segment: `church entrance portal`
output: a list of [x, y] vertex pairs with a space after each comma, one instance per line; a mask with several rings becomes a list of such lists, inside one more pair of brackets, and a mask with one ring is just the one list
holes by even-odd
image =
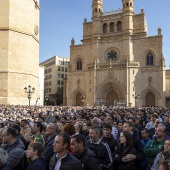
[[116, 91], [112, 90], [108, 92], [106, 99], [107, 105], [114, 105], [114, 103], [119, 101], [119, 97]]
[[155, 96], [152, 92], [148, 92], [150, 93], [147, 93], [145, 100], [145, 106], [155, 106]]
[[81, 98], [82, 94], [80, 93], [79, 92], [76, 96], [76, 106], [82, 106], [83, 104], [81, 100]]

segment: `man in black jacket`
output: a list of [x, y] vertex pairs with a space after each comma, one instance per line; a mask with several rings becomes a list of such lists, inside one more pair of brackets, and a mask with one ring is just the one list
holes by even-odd
[[55, 139], [55, 135], [56, 136], [58, 132], [58, 128], [57, 124], [53, 123], [50, 123], [47, 127], [45, 132], [46, 138], [47, 136], [46, 142], [44, 146], [44, 148], [43, 152], [41, 156], [41, 159], [45, 162], [46, 166], [47, 168], [49, 164], [49, 162], [54, 153], [53, 148], [53, 144]]
[[80, 134], [77, 134], [71, 137], [71, 142], [70, 146], [71, 150], [76, 154], [74, 156], [82, 162], [84, 166], [83, 170], [94, 170], [92, 169], [98, 170], [102, 170], [102, 169], [99, 165], [97, 159], [96, 160], [95, 155], [90, 149], [86, 148], [85, 147], [85, 140], [84, 136]]
[[55, 138], [55, 140], [53, 146], [54, 152], [57, 153], [53, 155], [50, 161], [49, 166], [49, 170], [53, 170], [57, 169], [64, 170], [82, 170], [83, 168], [83, 164], [79, 160], [69, 153], [68, 149], [70, 144], [70, 137], [67, 133], [63, 132], [64, 133], [59, 133]]
[[89, 133], [90, 141], [89, 140], [86, 144], [87, 148], [91, 149], [95, 154], [97, 159], [99, 162], [99, 164], [102, 168], [102, 170], [108, 170], [112, 169], [112, 161], [113, 163], [111, 152], [109, 147], [107, 143], [101, 141], [102, 139], [102, 130], [100, 126], [92, 126], [90, 129]]

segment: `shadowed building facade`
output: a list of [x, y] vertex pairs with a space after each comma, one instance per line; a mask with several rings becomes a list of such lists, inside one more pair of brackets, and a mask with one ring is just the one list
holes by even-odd
[[[44, 66], [44, 93], [45, 105], [56, 105], [59, 103], [56, 103], [56, 93], [62, 92], [64, 84], [64, 79], [68, 78], [67, 77], [68, 70], [69, 58], [58, 56], [54, 56], [46, 60], [41, 63], [40, 62], [40, 66]], [[57, 100], [59, 100], [58, 98]]]
[[165, 82], [165, 61], [162, 52], [162, 43], [163, 37], [161, 33], [161, 28], [158, 28], [158, 32], [157, 35], [149, 36], [147, 34], [147, 24], [144, 10], [143, 8], [139, 14], [134, 14], [134, 0], [122, 0], [122, 4], [123, 8], [116, 11], [103, 12], [103, 4], [102, 0], [92, 0], [92, 21], [88, 22], [87, 19], [84, 19], [83, 28], [83, 35], [82, 44], [75, 45], [74, 39], [71, 40], [70, 53], [70, 62], [66, 90], [67, 94], [66, 99], [64, 104], [71, 105], [99, 105], [103, 104], [110, 105], [117, 104], [131, 106], [165, 106], [165, 91], [166, 93]]
[[0, 3], [0, 83], [0, 104], [21, 104], [28, 105], [28, 100], [27, 95], [24, 91], [24, 87], [28, 87], [29, 84], [36, 89], [33, 95], [32, 94], [31, 105], [35, 104], [36, 100], [39, 96], [39, 13], [40, 9], [39, 4], [39, 0], [1, 0]]

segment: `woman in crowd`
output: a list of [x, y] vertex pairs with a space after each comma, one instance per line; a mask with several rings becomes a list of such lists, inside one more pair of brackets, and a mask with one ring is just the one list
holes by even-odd
[[158, 154], [157, 155], [155, 159], [152, 167], [151, 170], [158, 170], [158, 168], [162, 162], [167, 162], [169, 165], [170, 167], [170, 140], [166, 140], [163, 147], [163, 151]]
[[72, 123], [67, 123], [63, 126], [62, 131], [63, 132], [65, 132], [70, 135], [70, 137], [74, 135], [76, 133], [76, 129], [75, 129], [74, 125], [70, 124]]
[[113, 154], [113, 164], [114, 170], [138, 170], [135, 160], [129, 161], [127, 163], [127, 154], [131, 154], [136, 155], [137, 153], [136, 149], [133, 147], [132, 142], [132, 137], [130, 132], [124, 131], [120, 133], [120, 144], [117, 148]]
[[[63, 127], [62, 132], [67, 132], [65, 133], [69, 134], [70, 137], [74, 135], [76, 133], [76, 129], [75, 129], [74, 125], [73, 125], [70, 123], [66, 123]], [[74, 154], [70, 148], [70, 145], [68, 149], [71, 154]]]
[[76, 134], [82, 134], [82, 122], [78, 121], [79, 122], [76, 122], [74, 126], [76, 131]]

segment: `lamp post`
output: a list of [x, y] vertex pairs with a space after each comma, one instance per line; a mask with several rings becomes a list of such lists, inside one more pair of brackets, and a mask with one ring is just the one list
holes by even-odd
[[30, 107], [30, 102], [32, 94], [35, 92], [35, 88], [33, 86], [32, 89], [30, 84], [27, 89], [27, 87], [24, 88], [26, 94], [27, 93], [28, 94], [29, 104]]
[[47, 107], [49, 96], [49, 95], [45, 95], [44, 98], [45, 96], [45, 104]]
[[134, 94], [132, 95], [135, 100], [135, 108], [137, 105], [138, 100], [140, 97], [139, 93], [137, 96], [136, 92], [134, 96]]
[[85, 95], [82, 94], [81, 96], [81, 100], [83, 104], [84, 107]]

